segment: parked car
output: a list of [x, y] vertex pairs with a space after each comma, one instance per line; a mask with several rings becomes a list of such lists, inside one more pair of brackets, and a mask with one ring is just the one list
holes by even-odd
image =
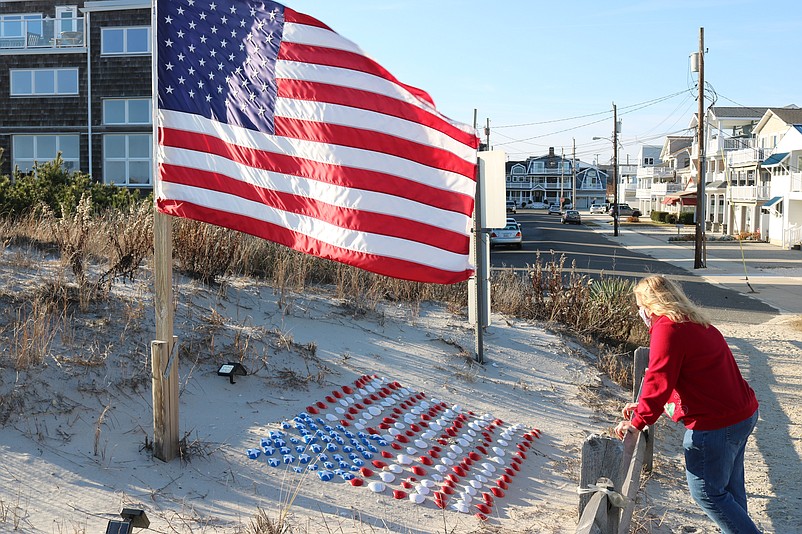
[[605, 206], [604, 205], [600, 205], [592, 204], [590, 207], [590, 213], [593, 214], [604, 214], [607, 210]]
[[581, 217], [579, 211], [575, 210], [566, 210], [562, 215], [561, 220], [562, 224], [581, 224]]
[[506, 204], [506, 211], [509, 213], [517, 213], [517, 209], [516, 204], [514, 201], [507, 201]]
[[522, 246], [522, 232], [517, 223], [511, 223], [506, 225], [504, 229], [493, 229], [490, 233], [490, 247], [492, 248], [496, 246], [511, 246], [521, 250]]
[[556, 204], [551, 204], [548, 208], [548, 214], [560, 214], [561, 212], [559, 205], [559, 204], [554, 203]]
[[619, 215], [620, 216], [627, 217], [629, 216], [638, 217], [642, 216], [640, 210], [636, 210], [632, 208], [627, 204], [623, 203], [619, 203], [617, 206], [613, 205], [609, 212], [611, 216]]

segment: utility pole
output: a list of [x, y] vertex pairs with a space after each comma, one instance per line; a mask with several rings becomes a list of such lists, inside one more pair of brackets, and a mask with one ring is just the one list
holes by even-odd
[[619, 219], [620, 215], [619, 211], [618, 190], [618, 131], [617, 108], [614, 102], [613, 105], [613, 116], [614, 120], [613, 143], [613, 166], [614, 188], [614, 231], [613, 235], [616, 237], [619, 236]]
[[563, 207], [564, 183], [564, 165], [563, 167], [564, 159], [564, 151], [562, 147], [561, 148], [560, 174], [560, 189], [558, 203], [561, 212]]
[[698, 110], [698, 148], [697, 173], [695, 252], [694, 261], [694, 269], [705, 268], [705, 229], [706, 222], [705, 209], [706, 205], [705, 194], [705, 124], [704, 91], [704, 29], [700, 27], [699, 40], [698, 65], [699, 75]]
[[576, 150], [575, 138], [572, 138], [572, 201], [573, 209], [578, 209], [577, 201], [576, 196]]
[[[477, 159], [476, 178], [476, 188], [474, 218], [474, 239], [475, 285], [476, 293], [469, 298], [475, 298], [476, 308], [475, 339], [475, 353], [474, 358], [479, 364], [484, 363], [484, 342], [483, 338], [484, 330], [483, 311], [487, 305], [486, 300], [487, 274], [485, 270], [485, 260], [484, 235], [481, 220], [484, 209], [483, 197], [481, 193], [481, 180], [480, 164]], [[486, 149], [489, 150], [489, 117], [485, 131], [487, 143]], [[474, 108], [474, 128], [477, 128], [477, 110]]]

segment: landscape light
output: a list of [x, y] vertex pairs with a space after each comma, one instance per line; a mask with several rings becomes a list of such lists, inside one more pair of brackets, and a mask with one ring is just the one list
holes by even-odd
[[230, 383], [233, 384], [235, 383], [234, 378], [235, 375], [242, 376], [246, 376], [247, 372], [245, 368], [240, 363], [234, 362], [228, 362], [228, 363], [221, 365], [217, 372], [218, 376], [225, 376], [229, 377]]
[[125, 508], [120, 512], [120, 516], [124, 519], [122, 521], [114, 520], [109, 521], [106, 529], [105, 534], [130, 534], [134, 528], [148, 528], [150, 523], [144, 511], [140, 509]]

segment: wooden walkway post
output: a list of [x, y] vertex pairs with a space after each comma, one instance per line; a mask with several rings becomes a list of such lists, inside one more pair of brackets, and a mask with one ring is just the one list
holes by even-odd
[[173, 305], [172, 276], [172, 217], [156, 211], [154, 215], [154, 268], [155, 290], [154, 300], [156, 324], [156, 339], [151, 342], [154, 437], [154, 456], [162, 461], [169, 462], [177, 456], [179, 448], [178, 425], [178, 357], [175, 349], [175, 339], [173, 335], [174, 310]]

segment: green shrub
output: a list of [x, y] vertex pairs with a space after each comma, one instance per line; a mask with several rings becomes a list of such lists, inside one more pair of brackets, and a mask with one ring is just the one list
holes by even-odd
[[682, 224], [691, 225], [695, 224], [695, 216], [694, 212], [680, 212], [678, 222]]
[[123, 210], [138, 203], [141, 199], [139, 191], [93, 182], [88, 174], [68, 171], [64, 167], [60, 153], [54, 161], [36, 164], [33, 172], [25, 174], [16, 172], [13, 177], [3, 176], [0, 180], [0, 216], [16, 218], [28, 214], [46, 205], [57, 216], [64, 216], [63, 208], [67, 213], [74, 212], [84, 194], [88, 195], [94, 212], [99, 213], [111, 208]]
[[677, 215], [673, 213], [668, 213], [665, 218], [665, 222], [669, 224], [676, 224], [678, 219], [677, 220]]
[[650, 216], [653, 221], [665, 223], [668, 213], [669, 212], [653, 210], [655, 211], [652, 211]]

